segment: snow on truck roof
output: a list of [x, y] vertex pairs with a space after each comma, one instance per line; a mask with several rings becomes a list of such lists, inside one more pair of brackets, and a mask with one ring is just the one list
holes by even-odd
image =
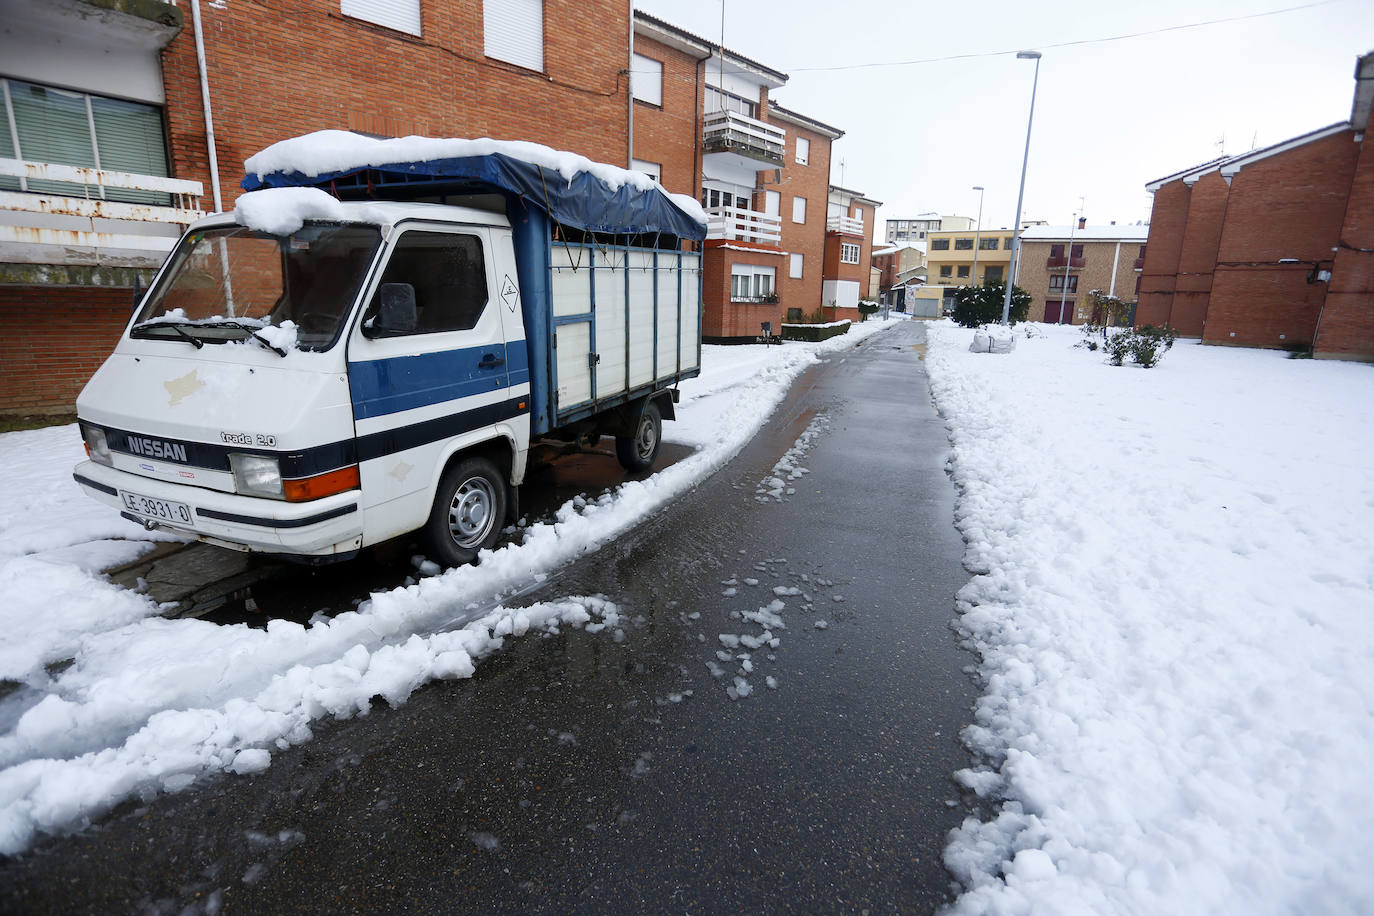
[[476, 139], [410, 137], [381, 140], [346, 131], [325, 130], [275, 143], [245, 161], [244, 190], [333, 188], [339, 180], [371, 171], [379, 172], [377, 184], [386, 187], [417, 183], [442, 184], [455, 191], [504, 192], [543, 210], [560, 223], [593, 231], [617, 233], [662, 233], [689, 239], [704, 239], [706, 216], [693, 198], [669, 193], [650, 176], [530, 142]]

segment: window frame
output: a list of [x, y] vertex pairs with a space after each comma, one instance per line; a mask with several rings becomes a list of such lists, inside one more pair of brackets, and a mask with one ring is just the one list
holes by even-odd
[[[633, 51], [631, 63], [630, 79], [632, 98], [636, 101], [662, 109], [663, 105], [663, 88], [664, 62]], [[641, 94], [641, 90], [651, 81], [654, 85], [654, 92]], [[656, 66], [656, 72], [646, 65]]]
[[966, 238], [954, 238], [954, 250], [959, 251], [970, 251], [974, 250], [974, 241], [972, 237]]
[[[465, 334], [475, 331], [492, 312], [492, 278], [490, 274], [491, 261], [488, 250], [489, 238], [486, 233], [458, 227], [451, 228], [433, 224], [404, 225], [395, 241], [387, 244], [386, 261], [376, 269], [376, 278], [360, 311], [359, 329], [363, 337], [372, 341], [393, 340], [411, 340], [439, 334]], [[389, 282], [387, 274], [409, 237], [415, 235], [440, 236], [471, 239], [475, 242], [479, 256], [479, 274], [483, 281], [485, 299], [468, 327], [435, 328], [407, 333], [369, 334], [366, 327], [367, 320], [375, 315], [380, 299], [382, 283]]]
[[[840, 262], [844, 264], [859, 264], [861, 260], [862, 249], [859, 244], [846, 242], [841, 242]], [[849, 255], [852, 250], [852, 257]]]
[[[730, 302], [760, 303], [777, 294], [776, 267], [771, 266], [744, 264], [731, 264]], [[747, 292], [742, 293], [737, 284], [740, 279], [746, 280]], [[764, 279], [767, 283], [760, 283]]]
[[804, 255], [799, 252], [792, 252], [789, 256], [789, 279], [804, 279]]
[[[416, 37], [423, 37], [421, 0], [340, 0], [339, 5], [340, 14], [345, 17]], [[404, 5], [403, 17], [393, 15]], [[404, 14], [409, 14], [413, 8], [413, 17]], [[414, 28], [408, 27], [412, 21]]]
[[[795, 138], [794, 153], [794, 159], [797, 164], [804, 165], [809, 165], [809, 160], [810, 142], [809, 138], [798, 136]], [[803, 153], [803, 144], [805, 144], [805, 153]]]
[[[807, 198], [800, 196], [794, 196], [792, 202], [792, 223], [805, 225], [806, 221]], [[800, 211], [800, 218], [797, 217]]]
[[938, 239], [930, 239], [929, 242], [931, 251], [945, 251], [950, 250], [950, 239], [946, 238], [942, 238]]
[[[483, 53], [486, 58], [495, 60], [533, 72], [546, 73], [546, 36], [547, 19], [544, 0], [483, 0]], [[501, 40], [506, 35], [516, 35], [529, 38], [536, 27], [538, 32], [537, 53], [537, 66], [533, 66], [534, 61], [510, 50]], [[524, 7], [538, 5], [537, 25], [528, 8], [517, 9], [517, 5]], [[530, 42], [529, 48], [534, 49], [534, 43]], [[499, 26], [492, 25], [499, 20]], [[493, 47], [495, 37], [497, 47]], [[505, 14], [498, 17], [495, 13]]]

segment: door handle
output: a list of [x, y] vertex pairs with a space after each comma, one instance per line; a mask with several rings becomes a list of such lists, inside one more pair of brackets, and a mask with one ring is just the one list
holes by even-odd
[[505, 363], [505, 359], [494, 354], [490, 353], [484, 355], [477, 365], [479, 369], [489, 369], [497, 367]]

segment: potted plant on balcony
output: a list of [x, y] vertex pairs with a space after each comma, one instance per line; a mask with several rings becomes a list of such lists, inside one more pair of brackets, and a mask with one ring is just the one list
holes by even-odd
[[780, 300], [778, 294], [774, 293], [768, 293], [761, 298], [761, 301], [766, 304], [778, 304]]

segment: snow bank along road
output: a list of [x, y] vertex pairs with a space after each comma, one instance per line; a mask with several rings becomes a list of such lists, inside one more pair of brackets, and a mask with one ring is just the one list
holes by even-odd
[[375, 594], [356, 610], [302, 625], [275, 619], [264, 629], [160, 618], [151, 600], [109, 585], [96, 571], [145, 550], [141, 530], [77, 493], [69, 472], [81, 451], [75, 427], [10, 434], [0, 439], [0, 465], [16, 499], [0, 511], [0, 633], [0, 676], [9, 686], [0, 715], [0, 853], [24, 850], [38, 832], [78, 828], [122, 799], [159, 791], [177, 791], [214, 772], [253, 773], [270, 765], [272, 751], [310, 739], [313, 720], [363, 713], [378, 695], [395, 705], [428, 679], [471, 677], [477, 660], [531, 630], [569, 625], [618, 632], [615, 610], [579, 596], [544, 606], [477, 610], [623, 533], [729, 460], [746, 443], [785, 394], [792, 379], [821, 353], [846, 348], [884, 326], [870, 321], [829, 342], [771, 347], [707, 348], [702, 377], [684, 388], [679, 421], [666, 427], [668, 435], [699, 450], [678, 464], [590, 501], [580, 497], [563, 506], [554, 522], [528, 527], [521, 542], [488, 554], [479, 566], [454, 569], [405, 588]]

